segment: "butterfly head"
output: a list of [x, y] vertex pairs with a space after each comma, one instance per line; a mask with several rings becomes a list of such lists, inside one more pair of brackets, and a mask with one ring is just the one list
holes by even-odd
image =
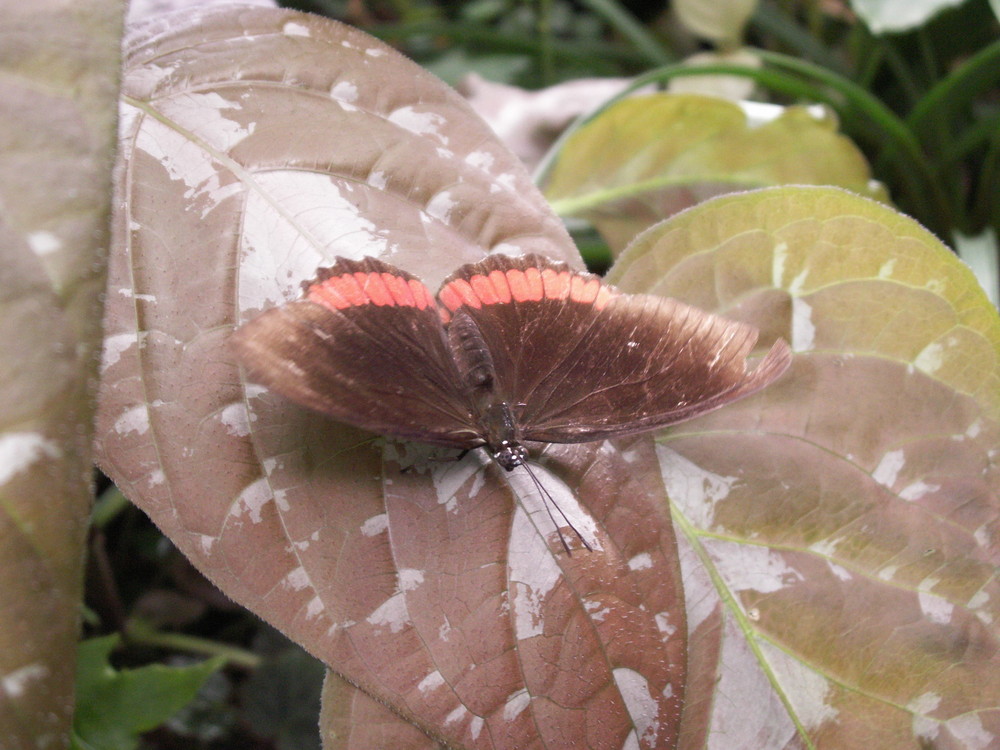
[[518, 443], [507, 440], [502, 440], [497, 446], [490, 445], [488, 448], [492, 458], [503, 468], [508, 471], [512, 471], [516, 467], [525, 464], [528, 453], [526, 448]]

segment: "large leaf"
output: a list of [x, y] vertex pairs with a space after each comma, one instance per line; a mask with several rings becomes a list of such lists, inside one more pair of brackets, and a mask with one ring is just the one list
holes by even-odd
[[104, 287], [104, 252], [108, 238], [110, 169], [114, 143], [122, 6], [116, 3], [93, 3], [85, 13], [64, 3], [4, 3], [0, 8], [0, 333], [0, 744], [6, 749], [66, 747], [69, 739], [85, 533], [91, 500], [91, 448], [93, 404], [100, 337], [100, 296]]
[[739, 104], [720, 99], [690, 94], [659, 94], [623, 100], [595, 118], [566, 140], [545, 190], [558, 214], [583, 216], [594, 223], [616, 253], [646, 227], [706, 198], [747, 188], [794, 183], [836, 185], [878, 198], [885, 197], [882, 187], [871, 180], [868, 166], [856, 145], [836, 131], [836, 120], [828, 113], [818, 119], [811, 109]]
[[506, 474], [473, 453], [460, 462], [426, 461], [420, 446], [389, 443], [311, 414], [245, 382], [225, 342], [235, 327], [267, 307], [299, 296], [299, 283], [336, 256], [380, 256], [422, 276], [433, 287], [457, 265], [493, 251], [536, 252], [577, 262], [574, 247], [520, 165], [456, 94], [373, 38], [326, 20], [290, 12], [220, 9], [164, 19], [142, 28], [128, 41], [115, 249], [109, 277], [104, 372], [99, 419], [101, 465], [197, 566], [230, 595], [291, 636], [352, 684], [343, 705], [329, 706], [339, 691], [327, 690], [323, 730], [329, 746], [347, 746], [365, 733], [337, 731], [384, 708], [378, 718], [394, 747], [424, 746], [430, 736], [457, 747], [669, 746], [675, 737], [683, 691], [685, 633], [675, 545], [650, 439], [545, 450], [535, 470], [579, 526], [594, 534], [594, 553], [565, 555], [526, 477]]
[[646, 232], [626, 251], [610, 276], [625, 289], [675, 296], [735, 318], [772, 321], [772, 334], [791, 334], [796, 360], [783, 380], [754, 398], [667, 431], [659, 440], [659, 454], [680, 539], [689, 617], [689, 677], [682, 747], [770, 748], [987, 748], [1000, 744], [1000, 590], [996, 576], [1000, 553], [1000, 319], [968, 269], [917, 223], [871, 201], [830, 188], [776, 188], [709, 201]]

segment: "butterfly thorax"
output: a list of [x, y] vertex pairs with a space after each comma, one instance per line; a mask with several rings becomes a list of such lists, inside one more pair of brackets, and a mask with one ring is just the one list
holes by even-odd
[[527, 456], [527, 450], [520, 442], [520, 436], [518, 426], [508, 403], [501, 401], [490, 404], [486, 409], [482, 421], [483, 435], [486, 441], [486, 447], [492, 458], [503, 468], [509, 471], [525, 463]]
[[479, 327], [466, 310], [458, 309], [448, 327], [447, 336], [451, 353], [458, 371], [458, 376], [478, 422], [480, 434], [490, 455], [500, 466], [509, 471], [525, 462], [528, 452], [520, 443], [520, 430], [509, 403], [498, 397], [496, 371], [492, 356]]

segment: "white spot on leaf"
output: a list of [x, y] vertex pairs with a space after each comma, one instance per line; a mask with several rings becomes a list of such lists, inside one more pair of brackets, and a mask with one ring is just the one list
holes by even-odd
[[474, 716], [470, 722], [469, 729], [471, 736], [477, 740], [484, 723], [483, 717]]
[[703, 529], [714, 528], [715, 505], [726, 498], [738, 481], [736, 477], [718, 475], [703, 469], [672, 449], [657, 444], [656, 448], [664, 482], [671, 501], [682, 507], [694, 526]]
[[905, 458], [903, 450], [896, 450], [885, 454], [872, 474], [872, 478], [880, 485], [890, 488], [895, 484], [899, 472], [905, 464]]
[[880, 580], [891, 581], [895, 574], [899, 570], [899, 565], [886, 565], [875, 573]]
[[831, 685], [827, 679], [793, 656], [770, 644], [761, 640], [761, 648], [780, 684], [782, 693], [787, 696], [795, 711], [798, 719], [804, 727], [810, 730], [816, 730], [828, 722], [835, 721], [839, 712], [831, 703]]
[[448, 138], [439, 131], [445, 124], [445, 118], [438, 113], [425, 111], [418, 111], [412, 106], [406, 106], [391, 112], [387, 119], [394, 124], [412, 133], [422, 136], [428, 135], [433, 136], [443, 144], [448, 144]]
[[614, 679], [627, 711], [635, 727], [638, 739], [643, 747], [656, 747], [661, 728], [660, 723], [657, 719], [659, 705], [649, 689], [648, 681], [641, 673], [629, 668], [620, 667], [613, 670]]
[[464, 705], [460, 705], [453, 710], [444, 718], [444, 724], [447, 725], [459, 722], [469, 713], [467, 708]]
[[220, 421], [230, 435], [237, 437], [244, 437], [250, 434], [250, 422], [253, 417], [249, 413], [244, 403], [234, 403], [223, 408], [219, 415]]
[[321, 598], [317, 595], [311, 599], [307, 606], [306, 613], [307, 618], [310, 619], [317, 617], [326, 608]]
[[41, 433], [27, 432], [10, 432], [0, 435], [0, 485], [6, 484], [13, 477], [26, 470], [33, 464], [44, 457], [55, 459], [63, 454], [57, 442], [45, 438]]
[[979, 715], [975, 713], [968, 713], [957, 717], [947, 722], [947, 727], [951, 732], [963, 745], [966, 750], [996, 750], [998, 737], [992, 732], [985, 728]]
[[294, 22], [286, 22], [281, 31], [287, 36], [310, 37], [310, 31], [307, 26]]
[[788, 564], [781, 553], [762, 546], [744, 545], [735, 543], [719, 542], [710, 546], [719, 573], [731, 590], [738, 592], [751, 590], [763, 593], [773, 593], [795, 585], [804, 580], [803, 576]]
[[431, 691], [444, 684], [445, 681], [439, 670], [435, 670], [426, 676], [418, 683], [417, 688], [421, 693], [425, 693]]
[[451, 220], [451, 213], [458, 204], [452, 197], [449, 191], [445, 190], [435, 195], [428, 203], [425, 210], [428, 215], [444, 223], [449, 223]]
[[585, 601], [583, 603], [584, 607], [591, 619], [597, 622], [603, 622], [605, 618], [612, 610], [601, 602], [597, 601]]
[[471, 477], [482, 470], [483, 466], [481, 453], [477, 451], [468, 456], [466, 460], [458, 462], [445, 462], [432, 466], [431, 478], [437, 495], [437, 502], [445, 507], [449, 512], [455, 513], [459, 510], [457, 497], [462, 488]]
[[845, 581], [853, 580], [853, 575], [846, 569], [828, 560], [827, 559], [827, 564], [832, 573], [840, 580]]
[[951, 620], [954, 608], [952, 604], [946, 600], [936, 595], [922, 591], [918, 591], [918, 598], [923, 614], [932, 622], [943, 625], [948, 624]]
[[123, 435], [134, 432], [140, 435], [146, 434], [150, 427], [148, 410], [145, 404], [142, 404], [129, 409], [119, 416], [112, 427], [118, 435]]
[[63, 244], [59, 237], [50, 231], [40, 230], [27, 234], [26, 238], [29, 246], [34, 253], [39, 256], [45, 256], [58, 251], [63, 248]]
[[895, 257], [883, 263], [878, 272], [876, 277], [883, 279], [891, 278], [896, 262]]
[[504, 720], [508, 722], [513, 721], [530, 704], [531, 700], [530, 696], [524, 688], [511, 694], [507, 699], [504, 706], [503, 714]]
[[915, 366], [920, 370], [928, 374], [933, 374], [942, 366], [944, 358], [944, 349], [941, 343], [935, 342], [926, 346], [917, 356], [914, 361]]
[[399, 591], [384, 602], [365, 619], [370, 624], [382, 627], [388, 627], [391, 633], [397, 633], [410, 623], [410, 619], [403, 594]]
[[809, 351], [815, 347], [815, 326], [811, 319], [812, 307], [800, 297], [792, 297], [792, 349], [796, 351]]
[[358, 88], [355, 84], [348, 81], [340, 81], [331, 88], [331, 97], [340, 101], [353, 104], [357, 101], [359, 94]]
[[134, 333], [124, 333], [111, 336], [105, 338], [103, 347], [101, 368], [102, 372], [114, 365], [119, 361], [121, 354], [133, 345], [138, 343], [138, 336]]
[[0, 680], [0, 687], [9, 698], [18, 698], [23, 695], [29, 682], [40, 680], [49, 676], [49, 670], [44, 664], [31, 664], [9, 673]]
[[641, 553], [635, 556], [628, 561], [628, 567], [632, 570], [643, 570], [652, 568], [653, 564], [652, 559], [649, 553]]
[[233, 515], [237, 517], [241, 515], [244, 508], [249, 512], [251, 522], [255, 524], [261, 522], [261, 513], [263, 506], [273, 498], [270, 487], [265, 478], [260, 478], [249, 485], [242, 491], [233, 509]]
[[384, 513], [368, 518], [361, 526], [361, 531], [364, 536], [369, 537], [375, 536], [387, 530], [388, 526], [388, 515]]
[[544, 632], [543, 608], [548, 596], [561, 579], [561, 571], [523, 509], [519, 505], [515, 510], [513, 538], [524, 538], [537, 540], [537, 544], [528, 550], [518, 551], [511, 554], [510, 576], [511, 580], [510, 593], [515, 614], [514, 623], [515, 636], [520, 640], [540, 635]]
[[659, 612], [654, 617], [654, 622], [659, 632], [663, 635], [665, 640], [672, 636], [678, 628], [670, 622], [670, 612]]
[[284, 577], [283, 582], [290, 588], [294, 590], [300, 590], [308, 586], [310, 582], [309, 576], [304, 567], [301, 566], [291, 571]]
[[415, 589], [424, 582], [424, 575], [423, 571], [415, 569], [400, 569], [398, 574], [399, 588], [403, 591], [409, 591]]
[[788, 246], [787, 242], [780, 242], [775, 245], [773, 252], [772, 271], [772, 285], [779, 289], [783, 287], [783, 281], [785, 265], [788, 254]]
[[486, 151], [471, 151], [465, 158], [465, 163], [472, 167], [484, 170], [488, 170], [493, 165], [495, 158], [493, 154]]
[[938, 491], [941, 485], [930, 484], [922, 481], [918, 481], [909, 485], [899, 492], [899, 496], [904, 500], [912, 502], [920, 499], [930, 493]]

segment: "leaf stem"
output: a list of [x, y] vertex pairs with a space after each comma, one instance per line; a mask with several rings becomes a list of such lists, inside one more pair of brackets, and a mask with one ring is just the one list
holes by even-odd
[[967, 106], [972, 99], [984, 90], [996, 84], [1000, 77], [1000, 39], [980, 51], [930, 89], [915, 106], [907, 118], [907, 124], [917, 133], [923, 132], [929, 126], [929, 121], [952, 118], [961, 107]]
[[664, 65], [672, 62], [674, 58], [670, 55], [653, 35], [626, 10], [619, 3], [612, 0], [580, 0], [580, 4], [586, 7], [594, 13], [602, 18], [613, 28], [629, 41], [636, 50], [645, 57], [647, 61], [655, 65]]
[[758, 641], [760, 635], [758, 631], [751, 623], [747, 614], [722, 576], [714, 562], [701, 542], [702, 537], [711, 535], [696, 529], [675, 503], [670, 501], [671, 515], [675, 528], [686, 537], [703, 569], [710, 579], [723, 607], [727, 609], [739, 629], [743, 634], [746, 644], [773, 688], [775, 693], [786, 709], [788, 716], [795, 726], [800, 738], [807, 748], [815, 750], [815, 744], [773, 670]]
[[255, 670], [262, 662], [261, 657], [249, 651], [208, 639], [176, 633], [158, 631], [142, 620], [131, 620], [126, 627], [125, 634], [130, 642], [173, 650], [185, 651], [200, 654], [223, 657], [227, 663]]

